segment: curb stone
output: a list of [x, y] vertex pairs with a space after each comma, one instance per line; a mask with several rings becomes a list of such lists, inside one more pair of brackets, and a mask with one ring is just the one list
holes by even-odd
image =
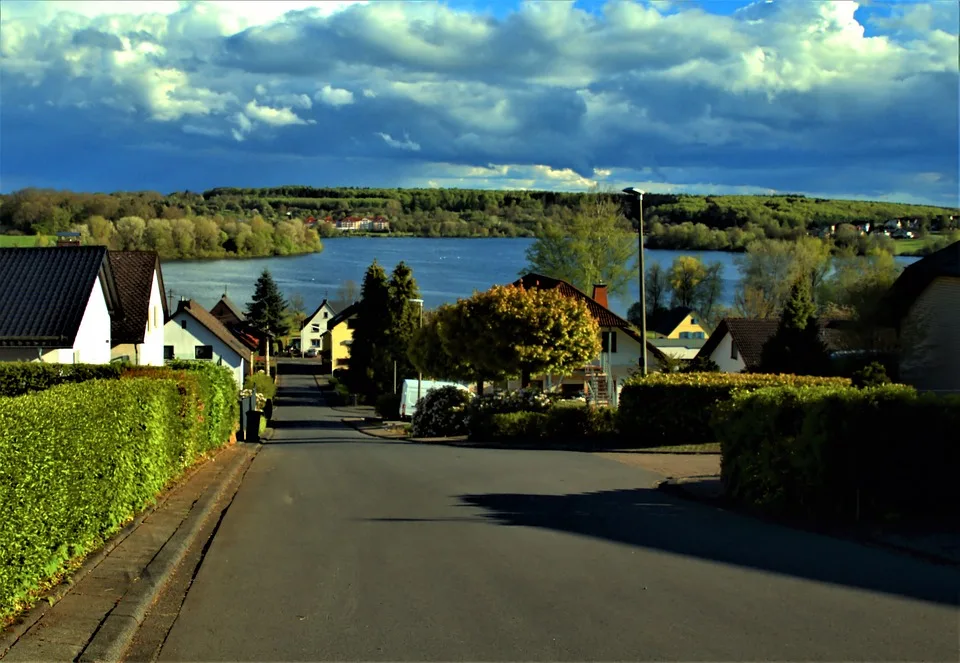
[[86, 556], [78, 569], [69, 575], [48, 593], [38, 599], [37, 604], [19, 617], [17, 622], [7, 628], [6, 632], [0, 637], [0, 660], [4, 657], [20, 638], [43, 618], [47, 612], [89, 574], [114, 550], [118, 547], [150, 516], [163, 507], [178, 488], [187, 482], [208, 463], [214, 461], [218, 455], [234, 445], [225, 445], [213, 456], [203, 463], [199, 463], [190, 468], [178, 479], [176, 483], [163, 493], [155, 503], [148, 507], [110, 538], [102, 547]]
[[121, 660], [134, 638], [147, 613], [170, 577], [184, 557], [216, 505], [245, 473], [260, 450], [260, 444], [254, 449], [239, 455], [231, 467], [225, 470], [217, 487], [204, 493], [170, 539], [164, 545], [144, 570], [139, 580], [123, 597], [117, 605], [107, 616], [77, 660], [83, 663]]

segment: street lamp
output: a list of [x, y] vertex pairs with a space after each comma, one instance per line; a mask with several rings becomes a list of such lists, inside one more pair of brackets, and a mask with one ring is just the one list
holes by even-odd
[[[424, 300], [412, 298], [408, 300], [419, 305], [419, 328], [422, 329]], [[422, 372], [418, 371], [418, 378], [417, 401], [418, 404], [421, 396]]]
[[632, 196], [638, 200], [639, 214], [638, 218], [639, 222], [638, 232], [639, 256], [639, 280], [641, 313], [641, 375], [645, 377], [648, 373], [647, 350], [646, 316], [645, 293], [645, 277], [644, 254], [643, 231], [643, 209], [642, 204], [644, 191], [638, 190], [633, 187], [623, 188], [623, 193]]

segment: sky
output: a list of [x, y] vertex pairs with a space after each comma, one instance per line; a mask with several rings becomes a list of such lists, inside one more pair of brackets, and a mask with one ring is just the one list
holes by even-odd
[[31, 186], [82, 191], [199, 191], [218, 186], [257, 187], [284, 185], [579, 190], [633, 187], [659, 193], [742, 194], [786, 193], [957, 206], [960, 86], [957, 1], [876, 3], [780, 0], [754, 2], [650, 0], [511, 2], [465, 0], [460, 2], [234, 1], [4, 1], [0, 24], [0, 192]]

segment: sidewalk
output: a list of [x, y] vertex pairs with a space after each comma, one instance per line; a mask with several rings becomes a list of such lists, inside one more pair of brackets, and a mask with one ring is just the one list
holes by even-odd
[[0, 634], [0, 657], [4, 661], [69, 661], [120, 660], [160, 590], [202, 528], [228, 505], [244, 474], [260, 447], [253, 444], [237, 443], [224, 448], [214, 457], [197, 468], [161, 498], [160, 502], [111, 539], [101, 550], [90, 555], [81, 568], [12, 626]]

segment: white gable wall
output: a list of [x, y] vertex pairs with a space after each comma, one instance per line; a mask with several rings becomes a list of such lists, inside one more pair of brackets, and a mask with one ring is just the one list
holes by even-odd
[[328, 304], [324, 304], [317, 312], [314, 317], [306, 321], [300, 334], [301, 340], [301, 351], [305, 351], [311, 347], [319, 351], [323, 348], [323, 339], [327, 331], [327, 326], [329, 321], [335, 314], [332, 308]]
[[[191, 316], [183, 312], [179, 312], [172, 317], [163, 328], [165, 345], [173, 346], [175, 359], [190, 360], [196, 360], [196, 346], [212, 345], [214, 363], [221, 362], [232, 370], [239, 388], [243, 384], [244, 368], [244, 359], [208, 329]], [[182, 321], [186, 321], [186, 329], [182, 327]]]
[[143, 343], [139, 349], [140, 365], [163, 366], [164, 327], [165, 323], [164, 319], [162, 295], [160, 291], [158, 275], [155, 269], [153, 274], [148, 315], [149, 320], [147, 325]]
[[730, 373], [740, 373], [745, 367], [745, 363], [738, 351], [736, 360], [731, 357], [732, 346], [732, 337], [730, 333], [726, 332], [718, 345], [711, 354], [710, 357], [719, 367], [721, 372]]

